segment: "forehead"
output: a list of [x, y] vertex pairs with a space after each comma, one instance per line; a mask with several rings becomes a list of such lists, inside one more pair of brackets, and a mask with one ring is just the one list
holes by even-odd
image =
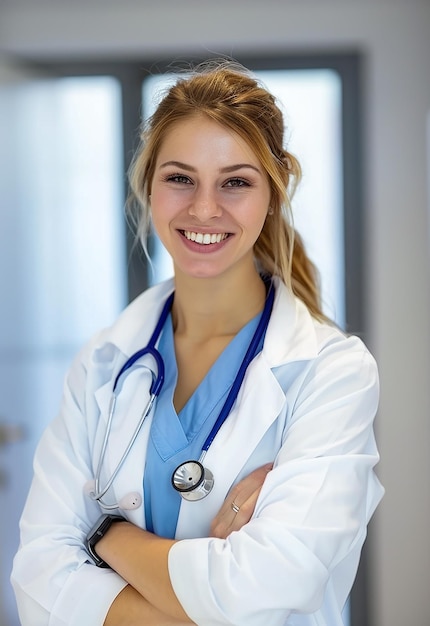
[[158, 160], [167, 152], [190, 153], [190, 157], [195, 152], [206, 153], [211, 151], [215, 154], [224, 155], [228, 153], [232, 157], [240, 154], [248, 160], [259, 163], [258, 157], [251, 144], [237, 132], [226, 125], [214, 120], [203, 114], [198, 114], [178, 120], [169, 125], [165, 132], [160, 144], [158, 154]]

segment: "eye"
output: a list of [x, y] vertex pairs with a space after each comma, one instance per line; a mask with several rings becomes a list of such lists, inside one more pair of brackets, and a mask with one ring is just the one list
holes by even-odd
[[235, 177], [237, 178], [232, 178], [227, 181], [224, 185], [224, 186], [232, 188], [236, 188], [247, 187], [251, 186], [250, 182], [245, 179]]
[[192, 184], [192, 183], [191, 179], [187, 176], [182, 174], [175, 173], [177, 174], [171, 174], [165, 177], [165, 181], [168, 182], [176, 183], [181, 184]]

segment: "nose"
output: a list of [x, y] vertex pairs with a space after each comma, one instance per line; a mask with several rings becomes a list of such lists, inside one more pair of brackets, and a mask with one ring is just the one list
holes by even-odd
[[202, 223], [211, 220], [212, 218], [221, 216], [222, 212], [221, 206], [219, 204], [216, 194], [213, 190], [201, 187], [197, 189], [194, 195], [193, 200], [189, 208], [189, 214], [197, 219]]

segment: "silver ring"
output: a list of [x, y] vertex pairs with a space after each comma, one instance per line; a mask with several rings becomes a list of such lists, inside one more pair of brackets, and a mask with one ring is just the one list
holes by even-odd
[[232, 503], [231, 507], [235, 514], [237, 514], [239, 512], [240, 508], [235, 502], [232, 502]]

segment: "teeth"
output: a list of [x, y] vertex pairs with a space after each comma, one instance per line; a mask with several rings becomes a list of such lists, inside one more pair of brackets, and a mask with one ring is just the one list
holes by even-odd
[[211, 244], [218, 243], [225, 239], [228, 235], [225, 233], [210, 234], [208, 233], [202, 234], [204, 233], [198, 233], [191, 231], [184, 231], [184, 236], [189, 240], [194, 241], [200, 244], [206, 245]]

